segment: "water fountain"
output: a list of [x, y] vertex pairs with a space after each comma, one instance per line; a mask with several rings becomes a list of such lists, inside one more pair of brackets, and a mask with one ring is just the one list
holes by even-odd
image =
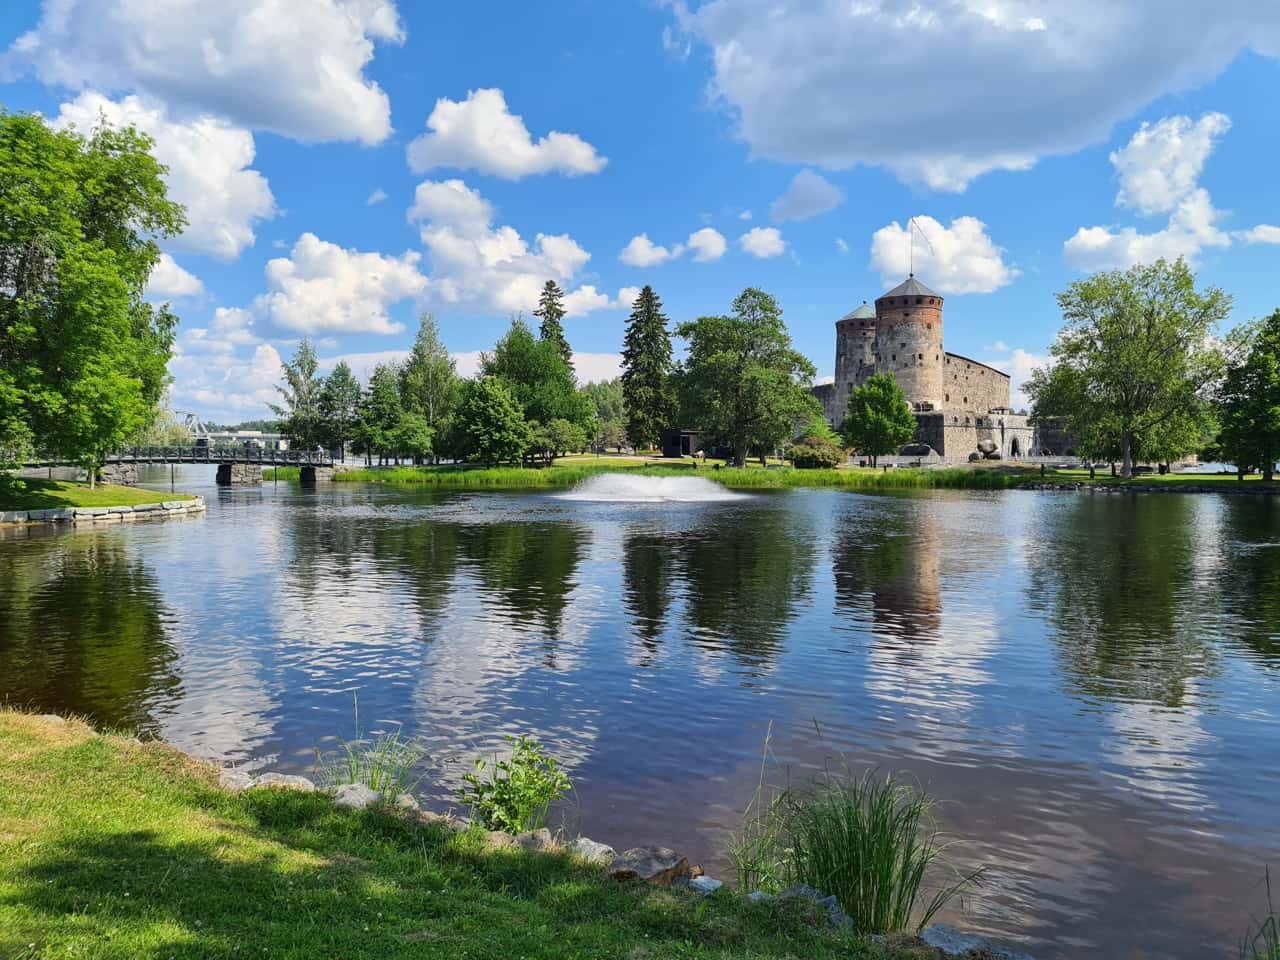
[[720, 502], [747, 499], [748, 495], [734, 492], [713, 481], [700, 477], [651, 476], [615, 473], [606, 473], [590, 478], [568, 491], [554, 495], [559, 499], [588, 502], [649, 503], [687, 503]]

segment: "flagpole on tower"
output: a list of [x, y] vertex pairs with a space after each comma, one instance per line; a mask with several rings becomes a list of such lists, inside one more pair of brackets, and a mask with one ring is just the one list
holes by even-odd
[[909, 218], [908, 226], [909, 240], [909, 276], [914, 278], [914, 241], [916, 233], [918, 233], [929, 249], [930, 253], [934, 253], [931, 243], [914, 216]]

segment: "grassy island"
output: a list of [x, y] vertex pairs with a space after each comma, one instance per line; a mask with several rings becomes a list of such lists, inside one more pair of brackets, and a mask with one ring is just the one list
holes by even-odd
[[37, 957], [154, 958], [166, 957], [523, 958], [874, 958], [900, 960], [940, 956], [922, 944], [887, 946], [831, 931], [802, 900], [757, 905], [723, 892], [705, 900], [697, 893], [609, 881], [601, 870], [563, 856], [485, 849], [478, 832], [463, 833], [378, 811], [339, 811], [326, 795], [262, 789], [236, 794], [217, 788], [217, 771], [166, 746], [96, 733], [85, 724], [0, 711], [0, 956], [24, 960]]
[[92, 488], [83, 483], [35, 478], [17, 479], [0, 475], [0, 511], [22, 511], [86, 507], [130, 506], [168, 501], [194, 499], [193, 495], [143, 489], [135, 487], [99, 483]]

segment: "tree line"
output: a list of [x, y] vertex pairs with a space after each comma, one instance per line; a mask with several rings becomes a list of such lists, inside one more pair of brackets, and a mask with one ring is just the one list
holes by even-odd
[[1240, 474], [1259, 469], [1270, 482], [1280, 453], [1280, 309], [1264, 319], [1240, 325], [1223, 337], [1218, 327], [1230, 314], [1232, 298], [1216, 286], [1197, 289], [1195, 275], [1183, 260], [1163, 261], [1095, 275], [1075, 282], [1057, 298], [1066, 321], [1050, 350], [1050, 365], [1034, 372], [1026, 388], [1032, 400], [1033, 421], [1057, 421], [1065, 429], [1079, 455], [1093, 461], [1119, 462], [1122, 476], [1131, 476], [1135, 462], [1168, 463], [1191, 454], [1235, 465]]

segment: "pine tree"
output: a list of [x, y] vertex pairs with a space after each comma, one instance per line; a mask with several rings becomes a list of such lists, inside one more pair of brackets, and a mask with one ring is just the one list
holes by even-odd
[[436, 430], [449, 416], [455, 401], [459, 383], [455, 363], [441, 339], [438, 327], [430, 313], [424, 313], [420, 320], [420, 326], [411, 352], [400, 371], [402, 400], [406, 411], [422, 415], [431, 429]]
[[661, 302], [650, 286], [645, 286], [635, 301], [624, 338], [622, 387], [628, 439], [636, 447], [647, 448], [658, 444], [662, 430], [675, 426], [673, 419], [675, 410], [674, 391], [671, 376], [673, 368], [671, 339]]
[[565, 315], [565, 309], [563, 305], [563, 292], [555, 281], [549, 279], [546, 283], [540, 296], [538, 308], [532, 313], [540, 319], [539, 338], [544, 341], [554, 343], [559, 353], [567, 365], [572, 369], [572, 351], [566, 338], [562, 322]]

